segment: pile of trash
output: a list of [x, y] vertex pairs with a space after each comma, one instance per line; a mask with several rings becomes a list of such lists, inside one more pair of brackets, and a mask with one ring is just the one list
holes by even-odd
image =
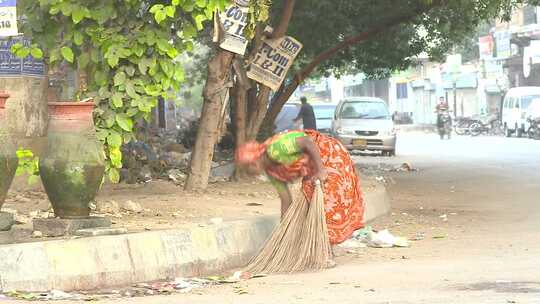
[[31, 301], [45, 301], [60, 300], [83, 301], [96, 301], [110, 299], [116, 299], [134, 297], [141, 297], [157, 295], [164, 295], [178, 293], [200, 293], [202, 289], [210, 286], [239, 283], [243, 281], [255, 278], [263, 277], [266, 275], [254, 275], [250, 273], [242, 271], [238, 271], [229, 277], [219, 276], [214, 276], [203, 278], [178, 278], [172, 281], [165, 282], [143, 283], [134, 284], [130, 287], [122, 289], [85, 292], [74, 292], [70, 293], [59, 290], [53, 290], [41, 293], [13, 291], [7, 292], [0, 294], [0, 301], [3, 299], [11, 299]]
[[339, 246], [343, 248], [361, 248], [365, 247], [380, 248], [403, 247], [409, 247], [410, 245], [408, 240], [404, 237], [398, 237], [391, 234], [387, 229], [379, 231], [374, 231], [370, 225], [366, 227], [358, 230], [353, 233], [352, 237], [341, 244]]
[[399, 165], [395, 165], [386, 163], [372, 164], [364, 163], [360, 163], [356, 165], [357, 169], [365, 175], [370, 176], [378, 176], [382, 173], [397, 172], [416, 172], [419, 170], [413, 167], [410, 163], [405, 162]]

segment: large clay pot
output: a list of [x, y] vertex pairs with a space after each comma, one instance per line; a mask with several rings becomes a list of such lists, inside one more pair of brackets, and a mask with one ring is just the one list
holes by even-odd
[[40, 159], [40, 174], [43, 184], [53, 208], [55, 215], [61, 218], [87, 218], [90, 212], [89, 204], [96, 196], [101, 184], [105, 170], [102, 147], [96, 136], [92, 115], [93, 102], [49, 102], [49, 125], [47, 150]]
[[16, 150], [7, 131], [7, 125], [5, 117], [5, 104], [10, 95], [4, 92], [0, 92], [0, 209], [3, 204], [10, 186], [13, 180], [18, 164], [18, 159], [16, 155]]

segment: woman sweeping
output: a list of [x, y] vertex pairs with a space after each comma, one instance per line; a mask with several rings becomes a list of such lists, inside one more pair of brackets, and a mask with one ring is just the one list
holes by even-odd
[[321, 180], [324, 194], [324, 208], [330, 243], [336, 245], [348, 239], [354, 231], [363, 227], [363, 221], [364, 207], [359, 179], [356, 173], [353, 162], [347, 150], [338, 140], [323, 135], [315, 131], [307, 130], [305, 131], [295, 131], [279, 134], [262, 143], [251, 142], [238, 149], [236, 159], [238, 165], [246, 167], [248, 173], [255, 175], [266, 173], [277, 190], [281, 201], [281, 210], [282, 218], [291, 204], [292, 196], [288, 188], [287, 184], [302, 178], [302, 190], [309, 202], [315, 190], [315, 180]]

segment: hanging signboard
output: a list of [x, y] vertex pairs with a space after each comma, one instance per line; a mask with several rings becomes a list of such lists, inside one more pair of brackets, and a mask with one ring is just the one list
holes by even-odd
[[228, 7], [224, 12], [220, 12], [219, 17], [221, 24], [222, 35], [219, 46], [223, 49], [230, 51], [237, 54], [244, 55], [248, 42], [244, 35], [244, 30], [248, 21], [248, 7], [246, 6], [239, 5], [239, 2]]
[[45, 70], [43, 61], [35, 59], [30, 55], [22, 59], [11, 53], [11, 46], [16, 43], [19, 42], [26, 46], [30, 46], [31, 44], [30, 40], [22, 37], [17, 37], [15, 38], [9, 38], [0, 39], [0, 76], [23, 75], [43, 76]]
[[0, 37], [13, 36], [19, 35], [18, 34], [17, 21], [16, 0], [0, 0]]
[[247, 76], [252, 79], [269, 87], [274, 91], [278, 90], [284, 80], [286, 75], [294, 60], [296, 58], [303, 46], [300, 42], [291, 37], [286, 36], [280, 38], [265, 40], [258, 50], [256, 55], [250, 64]]
[[494, 33], [495, 39], [496, 51], [496, 55], [497, 59], [501, 59], [500, 60], [509, 58], [511, 55], [511, 43], [510, 41], [511, 35], [509, 31], [500, 31]]
[[493, 51], [494, 47], [493, 38], [492, 36], [482, 36], [484, 37], [479, 37], [479, 45], [480, 59], [488, 59], [493, 57]]

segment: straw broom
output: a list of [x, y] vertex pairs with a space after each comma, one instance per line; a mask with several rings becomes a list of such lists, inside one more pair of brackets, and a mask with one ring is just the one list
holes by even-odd
[[247, 270], [252, 273], [290, 273], [311, 270], [320, 270], [326, 268], [328, 261], [332, 257], [324, 208], [324, 197], [320, 183], [317, 181], [311, 203], [306, 199], [301, 188], [301, 184], [294, 184], [290, 186], [290, 191], [293, 196], [293, 201], [281, 222], [274, 230], [268, 241], [257, 256], [250, 261]]

